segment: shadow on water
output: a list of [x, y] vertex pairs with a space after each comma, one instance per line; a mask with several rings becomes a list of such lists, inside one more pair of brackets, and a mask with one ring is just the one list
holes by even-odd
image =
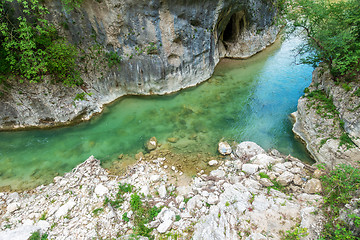
[[217, 144], [220, 139], [233, 140], [239, 142], [247, 140], [254, 141], [266, 149], [275, 148], [284, 154], [290, 154], [305, 161], [311, 161], [302, 144], [295, 139], [291, 129], [290, 113], [296, 111], [297, 101], [303, 90], [311, 81], [312, 67], [293, 64], [292, 49], [301, 42], [295, 39], [282, 43], [277, 43], [261, 53], [247, 60], [235, 60], [223, 59], [218, 65], [212, 78], [198, 86], [165, 96], [125, 97], [106, 107], [104, 113], [90, 121], [75, 126], [46, 130], [38, 130], [7, 132], [0, 132], [0, 187], [10, 185], [14, 189], [31, 187], [51, 181], [54, 176], [70, 170], [92, 154], [106, 164], [110, 163], [122, 153], [131, 155], [143, 150], [144, 142], [155, 135], [160, 143], [165, 143], [168, 138], [177, 139], [172, 144], [172, 151], [184, 154], [200, 154], [204, 153], [216, 155]]

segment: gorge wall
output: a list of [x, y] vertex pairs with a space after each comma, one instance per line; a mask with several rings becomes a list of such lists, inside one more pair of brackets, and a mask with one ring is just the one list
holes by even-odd
[[323, 66], [319, 66], [313, 73], [312, 82], [304, 96], [299, 99], [297, 112], [293, 113], [296, 121], [293, 127], [294, 133], [304, 141], [310, 153], [318, 163], [324, 163], [327, 168], [331, 169], [338, 164], [347, 164], [355, 167], [359, 167], [360, 155], [360, 107], [359, 102], [360, 98], [359, 91], [360, 87], [357, 80], [350, 83], [341, 82], [337, 84], [332, 78], [330, 72], [325, 70]]
[[[117, 1], [113, 0], [84, 1], [81, 8], [69, 12], [63, 9], [60, 0], [46, 3], [51, 14], [50, 19], [61, 33], [72, 43], [83, 49], [91, 60], [88, 70], [82, 77], [85, 83], [82, 88], [67, 88], [58, 84], [49, 84], [49, 78], [40, 84], [18, 83], [5, 91], [0, 100], [0, 130], [29, 127], [46, 127], [65, 124], [78, 120], [88, 119], [94, 114], [102, 111], [103, 105], [111, 102], [124, 95], [131, 94], [136, 95], [165, 94], [195, 85], [209, 78], [221, 57], [241, 58], [250, 57], [275, 41], [279, 28], [275, 26], [276, 8], [274, 2], [261, 0], [154, 0], [150, 1], [136, 0]], [[97, 62], [96, 58], [97, 48], [106, 53], [112, 52], [122, 59], [118, 66], [107, 68], [105, 63]], [[93, 94], [84, 101], [74, 101], [74, 96], [84, 90]]]

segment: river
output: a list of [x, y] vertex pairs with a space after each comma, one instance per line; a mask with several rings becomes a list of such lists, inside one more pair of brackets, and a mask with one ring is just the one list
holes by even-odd
[[104, 113], [87, 122], [72, 126], [53, 129], [6, 132], [0, 132], [0, 187], [9, 186], [13, 189], [23, 189], [50, 182], [53, 177], [70, 170], [92, 154], [106, 164], [117, 159], [118, 154], [127, 154], [131, 155], [144, 150], [144, 143], [154, 135], [160, 143], [166, 143], [167, 138], [175, 138], [177, 142], [171, 144], [172, 151], [189, 154], [205, 153], [216, 156], [217, 143], [222, 139], [230, 141], [254, 141], [265, 149], [275, 148], [284, 154], [290, 154], [304, 161], [311, 161], [303, 145], [295, 139], [291, 130], [292, 126], [289, 114], [296, 111], [297, 101], [311, 81], [312, 67], [294, 64], [294, 55], [292, 50], [301, 42], [295, 38], [282, 43], [278, 41], [266, 50], [247, 60], [237, 60], [223, 59], [216, 68], [212, 78], [197, 86], [173, 94], [162, 96], [136, 96], [123, 97], [105, 108]]

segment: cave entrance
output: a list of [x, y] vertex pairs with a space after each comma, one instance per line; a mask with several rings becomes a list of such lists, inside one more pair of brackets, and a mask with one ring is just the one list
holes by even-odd
[[245, 27], [245, 15], [243, 11], [241, 11], [232, 15], [229, 21], [226, 26], [224, 31], [222, 35], [222, 41], [225, 42], [232, 43], [230, 42], [235, 42]]

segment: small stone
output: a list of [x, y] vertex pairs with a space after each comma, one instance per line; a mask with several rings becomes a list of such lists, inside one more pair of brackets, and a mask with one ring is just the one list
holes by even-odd
[[259, 165], [255, 164], [243, 164], [242, 167], [242, 171], [248, 174], [253, 174], [258, 171], [259, 167]]
[[178, 204], [184, 201], [184, 196], [180, 195], [175, 198], [176, 203], [178, 203]]
[[102, 196], [108, 193], [109, 192], [108, 188], [101, 184], [100, 184], [98, 185], [97, 185], [94, 191], [95, 193], [96, 194], [100, 196]]
[[322, 171], [318, 169], [316, 169], [313, 174], [313, 178], [315, 178], [319, 179], [320, 177], [325, 175], [326, 174]]
[[294, 184], [298, 186], [302, 186], [302, 185], [304, 182], [300, 176], [299, 175], [295, 175], [293, 181]]
[[62, 206], [56, 211], [55, 216], [57, 218], [59, 218], [66, 215], [68, 212], [69, 211], [77, 204], [71, 199], [72, 200], [70, 200]]
[[224, 155], [228, 155], [231, 154], [232, 150], [230, 145], [228, 144], [230, 143], [224, 142], [219, 142], [218, 146], [218, 150], [220, 154]]
[[225, 176], [225, 172], [222, 170], [217, 170], [219, 169], [215, 170], [214, 170], [210, 172], [210, 176], [213, 176], [219, 178], [223, 178]]
[[118, 157], [118, 159], [122, 159], [124, 156], [124, 154], [120, 154]]
[[144, 159], [144, 154], [141, 152], [140, 152], [135, 155], [135, 159], [138, 161], [142, 161], [140, 160]]
[[312, 178], [314, 179], [310, 179], [305, 185], [304, 190], [305, 192], [310, 194], [319, 193], [323, 190], [322, 189], [321, 181], [318, 179]]
[[150, 181], [153, 182], [157, 182], [161, 179], [160, 175], [151, 175], [150, 177]]
[[155, 150], [156, 149], [158, 144], [157, 141], [156, 137], [152, 137], [146, 144], [146, 149], [149, 151]]
[[213, 166], [218, 164], [218, 161], [216, 160], [212, 160], [208, 162], [209, 167], [210, 166]]
[[286, 168], [292, 168], [293, 164], [290, 162], [287, 162], [283, 163]]
[[219, 201], [219, 197], [213, 193], [210, 193], [209, 197], [207, 199], [207, 203], [213, 205], [213, 204], [217, 204]]
[[160, 198], [165, 198], [166, 197], [167, 191], [165, 185], [161, 185], [158, 189], [158, 191]]
[[171, 226], [175, 217], [175, 213], [167, 208], [166, 207], [159, 213], [158, 217], [162, 223], [158, 226], [157, 231], [160, 233], [164, 233], [170, 230], [171, 228]]
[[12, 203], [7, 206], [7, 211], [8, 213], [12, 213], [19, 209], [20, 208], [20, 204], [16, 202], [14, 203]]
[[295, 168], [291, 168], [290, 171], [292, 173], [296, 174], [300, 174], [301, 172], [301, 168], [297, 167], [293, 167]]
[[16, 192], [12, 192], [14, 193], [10, 193], [7, 198], [7, 202], [10, 202], [19, 200], [20, 198], [19, 194]]
[[282, 186], [286, 186], [290, 184], [294, 178], [294, 174], [293, 174], [289, 172], [286, 171], [280, 175], [277, 179], [277, 180]]
[[167, 137], [167, 141], [171, 143], [176, 143], [178, 140], [178, 138], [172, 137], [168, 138]]
[[261, 182], [259, 183], [265, 187], [269, 187], [274, 185], [271, 181], [270, 179], [266, 178], [260, 178], [259, 182]]
[[177, 169], [175, 168], [177, 167], [173, 166], [170, 168], [174, 171]]

